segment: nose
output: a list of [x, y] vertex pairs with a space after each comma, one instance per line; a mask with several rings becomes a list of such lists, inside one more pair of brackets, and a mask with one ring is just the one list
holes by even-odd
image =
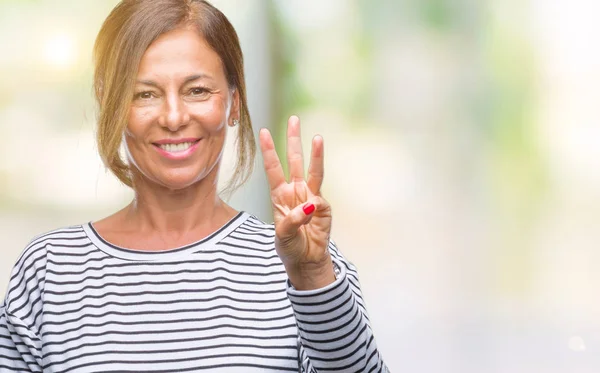
[[185, 104], [179, 95], [173, 94], [168, 96], [164, 103], [162, 112], [158, 123], [170, 131], [175, 132], [181, 127], [187, 125], [190, 119]]

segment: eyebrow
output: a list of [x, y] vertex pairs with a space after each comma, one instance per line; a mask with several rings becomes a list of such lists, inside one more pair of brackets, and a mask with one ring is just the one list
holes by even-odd
[[[184, 85], [196, 80], [201, 79], [212, 79], [209, 75], [205, 74], [195, 74], [197, 75], [192, 75], [187, 77], [184, 81]], [[137, 80], [136, 83], [141, 84], [142, 84], [154, 87], [159, 88], [159, 84], [154, 81], [150, 80]]]

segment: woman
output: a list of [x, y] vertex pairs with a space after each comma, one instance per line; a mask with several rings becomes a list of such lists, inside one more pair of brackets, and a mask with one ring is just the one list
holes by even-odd
[[[230, 191], [242, 184], [251, 172], [255, 145], [246, 100], [241, 48], [234, 29], [222, 13], [202, 0], [123, 0], [110, 14], [97, 37], [95, 83], [99, 108], [98, 145], [103, 161], [119, 179], [134, 190], [135, 198], [127, 207], [100, 221], [56, 230], [33, 239], [15, 265], [4, 304], [0, 310], [0, 370], [31, 372], [190, 372], [198, 371], [233, 372], [292, 371], [387, 372], [376, 346], [360, 291], [356, 270], [330, 241], [331, 209], [319, 193], [323, 177], [323, 139], [314, 137], [308, 177], [305, 181], [298, 117], [291, 117], [288, 123], [288, 157], [291, 181], [287, 183], [269, 131], [262, 129], [259, 136], [273, 206], [274, 224], [265, 224], [248, 213], [236, 211], [220, 199], [216, 186], [227, 126], [237, 127], [239, 156], [236, 172], [229, 186]], [[126, 161], [119, 154], [123, 145]]]

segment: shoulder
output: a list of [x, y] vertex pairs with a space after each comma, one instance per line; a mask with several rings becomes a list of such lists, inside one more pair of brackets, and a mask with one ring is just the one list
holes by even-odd
[[30, 297], [34, 294], [43, 291], [45, 280], [49, 252], [58, 248], [67, 247], [78, 241], [87, 240], [87, 237], [83, 229], [82, 225], [75, 225], [60, 228], [37, 235], [27, 244], [18, 257], [13, 267], [10, 275], [8, 287], [5, 300], [7, 309], [10, 309], [11, 303], [18, 301], [21, 303], [23, 298]]
[[274, 225], [266, 223], [254, 215], [244, 212], [239, 222], [218, 244], [227, 246], [231, 249], [241, 250], [240, 252], [247, 250], [257, 250], [263, 252], [269, 252], [274, 250], [274, 244], [275, 232]]
[[10, 282], [21, 281], [29, 276], [32, 271], [36, 271], [45, 266], [48, 253], [53, 247], [67, 246], [71, 245], [78, 240], [86, 240], [87, 237], [83, 229], [82, 225], [76, 225], [59, 228], [40, 234], [31, 239], [18, 257], [11, 273]]
[[234, 235], [241, 236], [262, 236], [266, 238], [274, 239], [275, 233], [275, 228], [273, 223], [267, 223], [263, 221], [254, 215], [248, 213], [244, 213], [244, 217], [242, 218], [240, 223], [234, 230]]
[[267, 223], [263, 221], [257, 217], [253, 215], [248, 215], [236, 229], [234, 233], [238, 236], [242, 236], [250, 238], [255, 237], [261, 237], [272, 243], [274, 239], [275, 235], [275, 227], [273, 223]]
[[55, 240], [68, 239], [76, 236], [80, 236], [85, 235], [84, 229], [82, 224], [67, 226], [48, 231], [33, 237], [27, 247], [51, 242]]
[[32, 261], [47, 253], [48, 247], [53, 246], [69, 245], [72, 241], [86, 239], [87, 237], [82, 225], [73, 225], [59, 228], [40, 234], [31, 239], [18, 258], [15, 267]]
[[256, 215], [249, 214], [249, 215], [242, 224], [241, 226], [244, 226], [249, 228], [253, 228], [259, 230], [269, 230], [274, 232], [274, 223], [267, 223], [255, 216]]

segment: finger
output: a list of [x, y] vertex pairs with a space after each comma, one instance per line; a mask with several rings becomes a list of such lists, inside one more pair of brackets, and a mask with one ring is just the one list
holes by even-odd
[[272, 137], [268, 129], [262, 128], [259, 133], [259, 142], [262, 153], [264, 166], [268, 182], [271, 190], [275, 189], [282, 184], [286, 183], [285, 176], [278, 156], [274, 144]]
[[280, 221], [276, 227], [276, 235], [282, 240], [286, 240], [298, 234], [298, 229], [303, 225], [308, 223], [318, 210], [324, 206], [323, 199], [316, 196], [307, 200], [307, 202], [299, 205], [289, 211], [287, 215]]
[[291, 116], [288, 121], [287, 136], [287, 157], [290, 176], [290, 181], [300, 181], [304, 180], [304, 174], [303, 155], [300, 128], [300, 119], [296, 116]]
[[322, 136], [316, 135], [313, 139], [312, 143], [311, 158], [309, 167], [308, 172], [307, 185], [310, 191], [315, 195], [320, 195], [320, 191], [324, 177], [324, 142]]

